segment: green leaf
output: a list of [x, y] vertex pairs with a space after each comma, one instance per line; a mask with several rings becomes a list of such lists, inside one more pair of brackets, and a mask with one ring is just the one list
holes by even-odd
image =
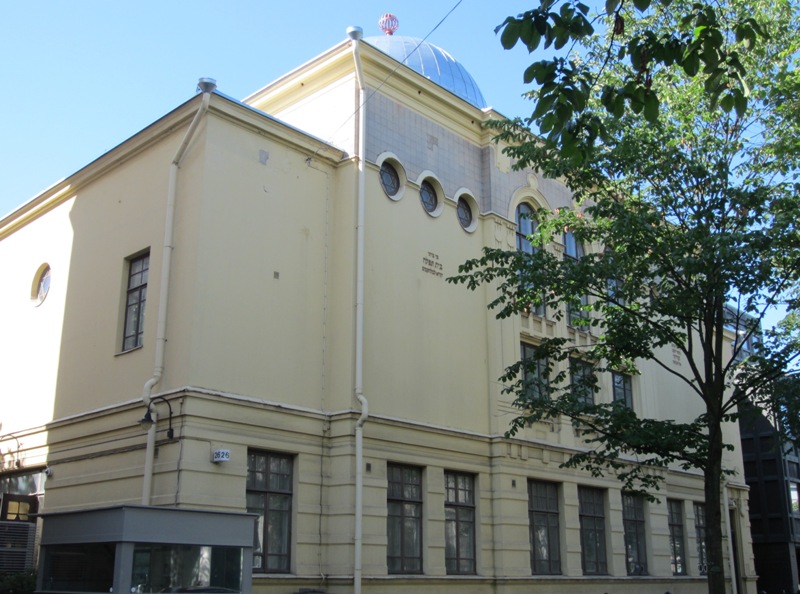
[[530, 39], [526, 42], [529, 52], [533, 52], [538, 48], [541, 41], [541, 35], [532, 27], [531, 32]]
[[534, 31], [533, 22], [529, 19], [525, 19], [527, 20], [522, 21], [520, 28], [520, 40], [528, 47], [529, 51], [533, 51], [536, 46], [532, 47], [531, 43], [533, 39], [533, 35]]
[[549, 25], [547, 19], [544, 15], [537, 14], [533, 20], [534, 26], [537, 32], [541, 35], [545, 35], [545, 32], [549, 29]]
[[692, 38], [696, 42], [707, 28], [707, 26], [699, 26], [694, 29]]
[[553, 61], [547, 61], [543, 60], [538, 63], [541, 67], [536, 74], [536, 80], [538, 84], [543, 85], [555, 81], [557, 73], [557, 63]]
[[702, 60], [705, 65], [705, 70], [709, 72], [717, 67], [720, 61], [719, 48], [717, 45], [707, 38], [703, 44], [703, 56]]
[[661, 58], [666, 66], [669, 66], [678, 61], [682, 53], [680, 46], [673, 40], [669, 40], [671, 41], [661, 46]]
[[569, 39], [569, 30], [562, 28], [556, 29], [556, 34], [554, 46], [556, 50], [558, 50], [565, 46]]
[[555, 123], [556, 118], [555, 113], [551, 111], [544, 116], [539, 126], [541, 133], [547, 133], [552, 130]]
[[512, 21], [507, 21], [506, 25], [501, 35], [501, 44], [506, 50], [513, 48], [516, 44], [520, 37], [521, 29], [521, 25], [519, 21], [514, 20]]
[[742, 91], [745, 97], [749, 97], [751, 93], [750, 88], [745, 78], [743, 78], [742, 74], [737, 72], [736, 75], [741, 85]]
[[644, 116], [647, 121], [652, 123], [657, 121], [659, 113], [659, 100], [655, 92], [649, 90], [644, 97]]
[[610, 111], [610, 106], [612, 105], [615, 98], [616, 94], [614, 87], [610, 85], [605, 85], [602, 91], [600, 100], [602, 105], [608, 110]]
[[560, 130], [571, 120], [573, 113], [571, 106], [565, 102], [558, 102], [555, 106], [556, 121], [553, 127], [554, 130]]
[[544, 47], [545, 49], [549, 48], [552, 44], [555, 38], [555, 34], [553, 29], [551, 26], [547, 25], [546, 29], [542, 34], [545, 40]]
[[622, 93], [618, 93], [614, 99], [613, 106], [611, 112], [615, 117], [619, 118], [623, 116], [625, 112], [625, 95]]
[[650, 0], [633, 0], [634, 5], [638, 10], [643, 12], [647, 10], [650, 6], [651, 2]]
[[582, 91], [575, 91], [571, 98], [574, 106], [575, 111], [580, 112], [586, 108], [587, 94]]
[[689, 51], [684, 56], [681, 64], [686, 74], [691, 77], [695, 76], [699, 72], [700, 60], [698, 51], [695, 49]]
[[536, 120], [550, 110], [558, 97], [558, 95], [554, 93], [542, 96], [541, 96], [538, 101], [535, 109], [531, 117]]
[[734, 51], [729, 53], [727, 58], [727, 62], [728, 66], [735, 70], [738, 75], [743, 75], [747, 72], [744, 67], [739, 60], [738, 53]]
[[735, 33], [737, 42], [741, 42], [745, 48], [750, 49], [755, 45], [757, 36], [756, 30], [750, 22], [753, 19], [747, 19], [736, 26]]
[[530, 84], [536, 77], [537, 72], [542, 68], [539, 62], [536, 62], [527, 67], [523, 74], [523, 82], [526, 84]]
[[741, 89], [733, 89], [734, 102], [734, 106], [737, 116], [741, 119], [746, 115], [748, 104], [748, 100], [744, 93]]
[[606, 0], [605, 5], [606, 15], [610, 16], [615, 12], [620, 3], [620, 0]]
[[720, 82], [724, 73], [725, 73], [723, 69], [718, 68], [709, 74], [704, 83], [705, 92], [710, 93], [715, 93], [720, 87]]
[[496, 34], [500, 32], [509, 22], [513, 22], [515, 19], [512, 17], [507, 17], [505, 21], [499, 25], [495, 26], [494, 33]]
[[719, 97], [724, 89], [724, 85], [718, 85], [714, 90], [709, 92], [710, 96], [710, 106], [712, 110], [716, 108]]
[[721, 108], [724, 112], [729, 113], [733, 107], [734, 103], [734, 98], [731, 93], [726, 93], [722, 98], [719, 103]]
[[769, 35], [754, 18], [750, 18], [745, 20], [754, 31], [757, 35], [769, 39], [770, 37]]
[[630, 97], [634, 97], [638, 88], [639, 88], [636, 80], [629, 80], [621, 90], [621, 92]]

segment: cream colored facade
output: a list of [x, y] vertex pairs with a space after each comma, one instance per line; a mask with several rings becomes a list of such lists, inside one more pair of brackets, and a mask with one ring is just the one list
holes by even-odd
[[[497, 113], [476, 108], [366, 44], [359, 43], [368, 100], [364, 105], [363, 392], [370, 409], [363, 426], [363, 525], [361, 589], [366, 592], [544, 592], [702, 592], [693, 504], [703, 502], [702, 476], [693, 472], [669, 471], [658, 503], [645, 503], [646, 576], [627, 576], [620, 484], [558, 467], [581, 443], [568, 422], [535, 425], [510, 440], [503, 435], [516, 412], [497, 379], [520, 355], [520, 344], [542, 336], [569, 335], [579, 344], [593, 339], [559, 321], [533, 315], [500, 321], [486, 307], [493, 296], [491, 286], [473, 292], [444, 282], [464, 260], [479, 255], [485, 246], [515, 249], [515, 208], [523, 201], [548, 209], [570, 206], [570, 193], [562, 184], [531, 171], [515, 171], [482, 124]], [[253, 591], [272, 594], [316, 587], [335, 594], [355, 591], [356, 426], [363, 409], [356, 397], [359, 162], [358, 78], [349, 39], [240, 103], [214, 92], [178, 171], [163, 374], [152, 393], [170, 400], [175, 437], [167, 439], [167, 407], [154, 400], [159, 419], [150, 503], [157, 506], [246, 511], [248, 452], [273, 452], [292, 456], [290, 572], [254, 574]], [[0, 300], [4, 331], [0, 353], [7, 366], [5, 399], [26, 404], [3, 408], [2, 433], [20, 436], [26, 468], [50, 467], [43, 508], [48, 512], [141, 502], [147, 450], [141, 427], [143, 386], [154, 372], [170, 163], [201, 102], [199, 95], [0, 221], [0, 268], [6, 273]], [[418, 468], [422, 478], [422, 573], [389, 574], [387, 562], [387, 468], [394, 463]], [[445, 472], [463, 473], [475, 479], [475, 572], [448, 576], [446, 565]], [[533, 479], [557, 484], [560, 575], [532, 575], [527, 483]], [[666, 370], [645, 363], [633, 382], [634, 406], [641, 415], [687, 421], [699, 412], [698, 404]], [[583, 575], [578, 486], [603, 489], [607, 575]], [[737, 470], [729, 489], [741, 592], [756, 592], [741, 455], [727, 452], [725, 464]], [[122, 353], [128, 260], [149, 250], [150, 268], [142, 346]], [[681, 501], [687, 575], [672, 576], [667, 499]], [[383, 191], [378, 170], [385, 160], [400, 172], [401, 190], [393, 199]], [[42, 264], [51, 266], [52, 289], [39, 307], [31, 297]], [[420, 204], [419, 187], [427, 179], [437, 190], [440, 207], [432, 216]], [[472, 205], [474, 225], [468, 231], [460, 226], [455, 206], [462, 196]], [[687, 364], [667, 348], [661, 360], [677, 367]], [[602, 376], [600, 398], [611, 399], [611, 378]], [[230, 461], [212, 463], [213, 450], [229, 450]], [[738, 443], [737, 427], [728, 427], [727, 442]]]

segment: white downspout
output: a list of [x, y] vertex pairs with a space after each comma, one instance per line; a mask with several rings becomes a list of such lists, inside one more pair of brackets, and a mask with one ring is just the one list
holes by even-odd
[[358, 128], [357, 151], [358, 174], [357, 187], [357, 229], [356, 284], [355, 386], [354, 393], [361, 406], [361, 413], [357, 421], [355, 431], [355, 509], [354, 532], [354, 594], [361, 594], [362, 562], [363, 504], [363, 427], [368, 417], [368, 402], [363, 393], [363, 337], [364, 315], [364, 242], [365, 204], [365, 108], [366, 90], [359, 50], [359, 42], [363, 35], [363, 30], [359, 27], [348, 27], [347, 34], [351, 40], [357, 80], [359, 88], [358, 103]]
[[[217, 88], [214, 79], [202, 78], [197, 85], [203, 94], [201, 103], [170, 165], [169, 175], [161, 274], [155, 354], [155, 364], [153, 374], [144, 384], [142, 398], [146, 406], [150, 407], [152, 392], [155, 385], [160, 381], [164, 368], [166, 337], [166, 324], [171, 262], [173, 248], [174, 218], [176, 208], [177, 174], [187, 148], [199, 125], [201, 118], [207, 111], [210, 101], [211, 93]], [[153, 422], [148, 431], [147, 437], [142, 496], [142, 505], [150, 505], [155, 449], [155, 438], [158, 416], [154, 407], [150, 409]]]
[[732, 536], [732, 529], [730, 515], [728, 488], [729, 483], [727, 481], [723, 483], [723, 504], [726, 515], [725, 518], [726, 531], [727, 535], [730, 570], [731, 594], [737, 594], [738, 587], [736, 579], [735, 562], [735, 548]]

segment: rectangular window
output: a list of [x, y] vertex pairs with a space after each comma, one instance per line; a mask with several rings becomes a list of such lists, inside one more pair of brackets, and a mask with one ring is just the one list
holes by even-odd
[[705, 505], [702, 503], [694, 503], [695, 523], [695, 530], [697, 546], [698, 562], [699, 563], [698, 570], [700, 575], [706, 575], [707, 571], [706, 533], [706, 522]]
[[131, 568], [131, 592], [242, 592], [242, 548], [230, 546], [187, 545], [144, 543], [135, 543]]
[[612, 372], [613, 394], [613, 399], [615, 402], [619, 401], [629, 408], [633, 409], [632, 383], [632, 379], [629, 375], [617, 372]]
[[475, 506], [474, 477], [469, 474], [450, 472], [445, 472], [445, 488], [446, 492], [445, 509], [445, 525], [446, 569], [448, 574], [476, 574], [475, 549]]
[[572, 301], [568, 301], [566, 305], [568, 325], [584, 329], [588, 331], [589, 327], [585, 322], [589, 317], [589, 312], [587, 308], [589, 302], [587, 294], [582, 294], [579, 297]]
[[547, 374], [547, 359], [534, 359], [534, 347], [526, 343], [521, 343], [520, 347], [521, 351], [521, 360], [528, 363], [522, 372], [522, 379], [524, 391], [524, 395], [531, 400], [535, 400], [547, 398], [549, 394], [549, 384]]
[[15, 521], [36, 523], [38, 507], [38, 497], [35, 495], [23, 495], [5, 492], [2, 496], [2, 505], [0, 505], [0, 521]]
[[790, 512], [795, 514], [800, 512], [800, 491], [799, 484], [794, 482], [789, 482], [790, 506]]
[[142, 342], [145, 316], [145, 308], [149, 269], [149, 253], [128, 260], [128, 274], [122, 351], [127, 351], [141, 346]]
[[422, 574], [422, 470], [417, 467], [394, 464], [387, 464], [388, 483], [387, 504], [388, 509], [387, 528], [388, 543], [387, 552], [387, 565], [389, 574]]
[[623, 284], [621, 280], [616, 278], [607, 278], [607, 291], [608, 297], [611, 302], [624, 307], [626, 304], [624, 297], [622, 295]]
[[578, 487], [582, 563], [583, 575], [604, 575], [608, 573], [607, 569], [605, 527], [605, 492], [601, 489], [586, 487]]
[[536, 316], [541, 317], [546, 317], [546, 306], [545, 295], [543, 294], [541, 298], [541, 302], [537, 303], [530, 303], [528, 308], [528, 312]]
[[[589, 317], [589, 313], [586, 309], [588, 302], [588, 295], [584, 294], [572, 301], [568, 301], [566, 305], [566, 318], [568, 324], [586, 330], [590, 328], [583, 322]], [[585, 254], [583, 243], [576, 238], [569, 229], [563, 234], [564, 252], [564, 256], [569, 259], [574, 260], [576, 264], [584, 258]]]
[[533, 574], [561, 574], [558, 499], [558, 486], [554, 483], [542, 481], [530, 480], [528, 484], [529, 519], [529, 531], [531, 551], [531, 568]]
[[644, 497], [640, 495], [631, 493], [623, 493], [622, 497], [623, 507], [623, 523], [626, 552], [626, 563], [628, 575], [647, 575], [647, 568], [645, 536]]
[[667, 500], [668, 510], [669, 540], [670, 544], [671, 566], [673, 575], [686, 575], [684, 540], [683, 514], [682, 511], [683, 505], [681, 501], [673, 500]]
[[85, 543], [49, 545], [40, 548], [44, 556], [43, 573], [43, 591], [56, 592], [92, 592], [96, 593], [113, 591], [116, 550], [116, 543]]
[[275, 453], [250, 451], [248, 455], [247, 486], [247, 512], [257, 514], [255, 541], [253, 555], [253, 570], [258, 573], [288, 573], [290, 568], [291, 520], [293, 458], [288, 455]]
[[594, 395], [596, 380], [594, 373], [593, 366], [588, 362], [578, 359], [570, 358], [570, 380], [572, 388], [578, 402], [585, 404], [594, 404]]

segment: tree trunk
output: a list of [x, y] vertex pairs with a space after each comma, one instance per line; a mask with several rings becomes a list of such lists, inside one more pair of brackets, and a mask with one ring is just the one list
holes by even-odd
[[721, 426], [719, 421], [709, 419], [709, 440], [708, 463], [705, 470], [706, 545], [708, 590], [709, 594], [725, 594], [725, 568], [723, 552], [723, 514], [728, 512], [722, 509], [722, 460], [723, 446]]

